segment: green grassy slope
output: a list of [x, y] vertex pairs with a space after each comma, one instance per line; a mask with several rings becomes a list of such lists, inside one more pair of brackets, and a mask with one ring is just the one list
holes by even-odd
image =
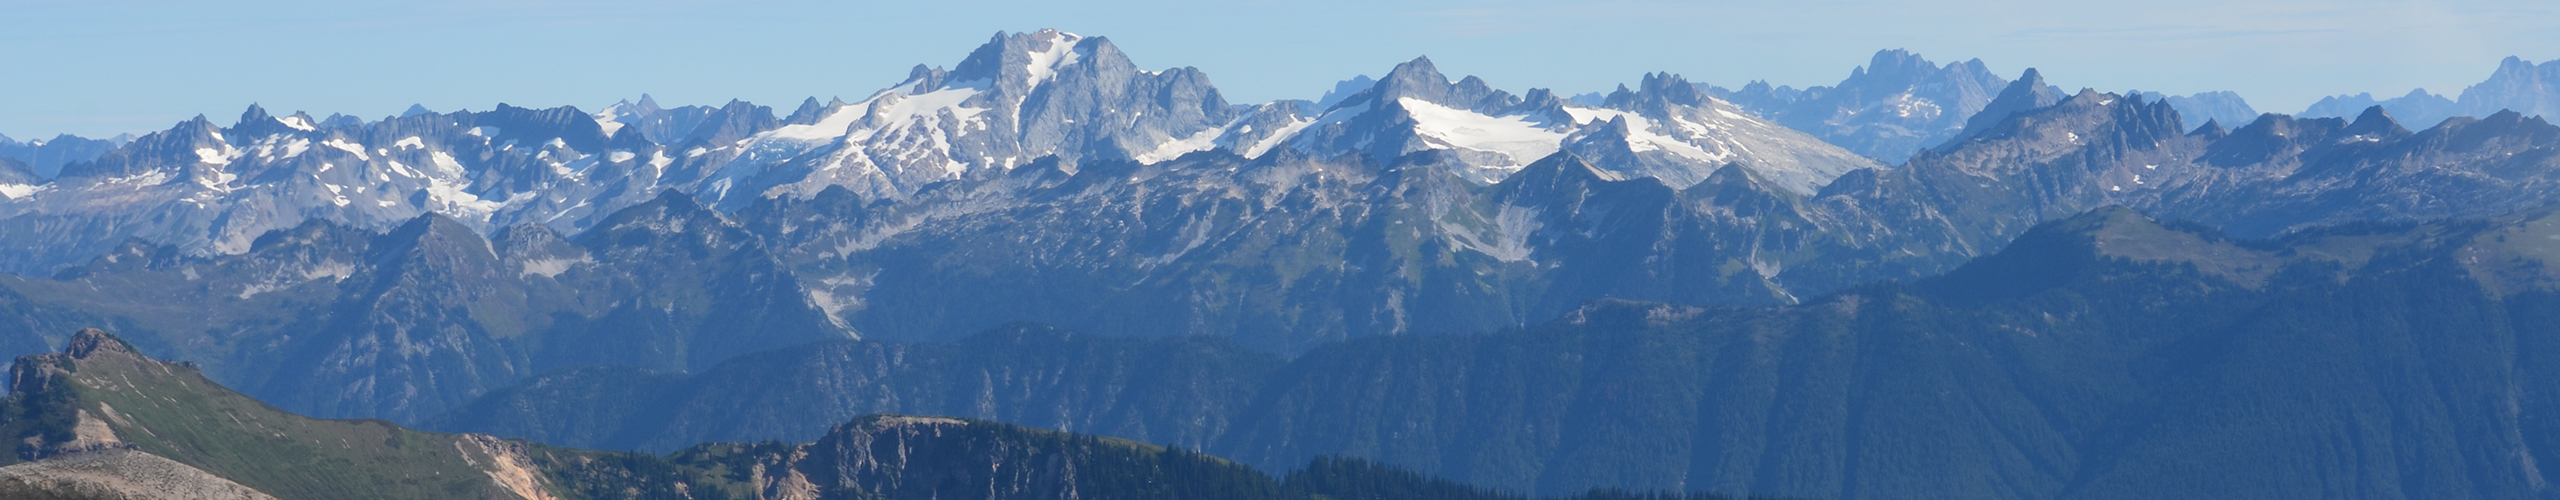
[[[1489, 491], [1445, 487], [1421, 475], [1387, 467], [1345, 467], [1325, 461], [1284, 481], [1227, 459], [1128, 440], [1044, 430], [970, 419], [887, 415], [857, 417], [810, 443], [713, 443], [662, 455], [569, 449], [479, 435], [420, 432], [379, 420], [323, 420], [294, 415], [210, 382], [190, 364], [152, 360], [112, 335], [90, 328], [72, 336], [63, 352], [21, 357], [11, 370], [11, 395], [0, 401], [0, 436], [19, 444], [0, 464], [136, 451], [162, 457], [283, 499], [854, 499], [909, 498], [1016, 500], [1087, 498], [1138, 499], [1260, 499], [1379, 498], [1393, 492], [1440, 491], [1429, 498], [1498, 500], [1516, 497]], [[0, 483], [0, 499], [45, 492]]]

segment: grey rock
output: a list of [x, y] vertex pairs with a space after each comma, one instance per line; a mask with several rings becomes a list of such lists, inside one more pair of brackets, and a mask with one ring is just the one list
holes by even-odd
[[19, 498], [113, 500], [274, 500], [269, 495], [175, 461], [135, 450], [111, 449], [64, 455], [0, 468], [0, 497]]
[[1963, 131], [1939, 147], [1943, 149], [1973, 138], [1987, 131], [2015, 114], [2052, 106], [2062, 101], [2065, 95], [2061, 90], [2046, 83], [2038, 70], [2029, 67], [2019, 79], [2011, 82], [1999, 95], [1968, 119]]

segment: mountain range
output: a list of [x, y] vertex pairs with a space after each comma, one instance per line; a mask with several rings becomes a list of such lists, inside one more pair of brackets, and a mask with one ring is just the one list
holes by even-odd
[[34, 175], [34, 179], [0, 179], [7, 184], [34, 185], [44, 179], [56, 176], [64, 165], [75, 162], [88, 161], [131, 142], [133, 138], [129, 133], [105, 139], [90, 139], [64, 134], [51, 139], [20, 142], [0, 134], [0, 158], [22, 164], [25, 170]]
[[2537, 497], [2544, 444], [2560, 430], [2535, 415], [2558, 403], [2534, 360], [2550, 354], [2559, 277], [2546, 266], [2560, 221], [2548, 207], [2504, 216], [2423, 224], [2361, 224], [2301, 231], [2277, 239], [2240, 239], [2190, 224], [2161, 224], [2128, 209], [2108, 208], [2038, 226], [2002, 250], [1942, 276], [1910, 283], [1870, 285], [1794, 307], [1706, 307], [1599, 301], [1541, 326], [1481, 335], [1364, 337], [1282, 361], [1209, 338], [1131, 340], [1015, 325], [945, 345], [843, 340], [747, 356], [692, 375], [610, 368], [563, 372], [500, 391], [441, 417], [431, 426], [609, 448], [670, 449], [696, 440], [807, 439], [847, 415], [899, 411], [957, 415], [1173, 443], [1271, 468], [1342, 452], [1509, 491], [1570, 492], [1595, 487], [1753, 492], [1822, 498]]
[[2417, 125], [2433, 124], [2454, 116], [2486, 117], [2504, 111], [2514, 111], [2529, 116], [2548, 118], [2560, 116], [2560, 60], [2536, 64], [2517, 57], [2508, 57], [2481, 83], [2465, 88], [2456, 100], [2415, 88], [2402, 97], [2379, 100], [2369, 93], [2332, 96], [2318, 101], [2298, 116], [2307, 117], [2350, 117], [2366, 107], [2379, 106]]
[[[1229, 104], [1197, 69], [1140, 70], [1106, 38], [1043, 31], [998, 35], [949, 69], [918, 65], [903, 82], [853, 102], [808, 100], [787, 114], [751, 103], [663, 108], [648, 96], [602, 109], [425, 110], [376, 121], [247, 110], [227, 127], [201, 117], [47, 173], [1, 160], [0, 349], [31, 354], [106, 341], [64, 333], [99, 327], [283, 412], [526, 438], [555, 446], [685, 453], [702, 442], [825, 441], [869, 414], [946, 415], [1169, 444], [1276, 471], [1342, 454], [1510, 492], [1566, 496], [1599, 487], [1839, 497], [2073, 498], [2335, 493], [2324, 497], [2522, 496], [2540, 487], [2533, 378], [2543, 223], [2560, 166], [2560, 126], [2515, 110], [2448, 118], [2414, 131], [2382, 105], [2344, 119], [2254, 113], [2234, 95], [2061, 90], [2033, 68], [2005, 81], [1976, 61], [1944, 65], [1888, 50], [1836, 87], [1720, 89], [1657, 73], [1605, 94], [1571, 97], [1442, 75], [1426, 57], [1339, 86], [1323, 100]], [[2303, 429], [2339, 445], [2321, 456], [2273, 437]]]
[[[1594, 109], [1565, 104], [1541, 90], [1516, 98], [1469, 78], [1451, 82], [1417, 59], [1319, 114], [1273, 104], [1208, 130], [1209, 115], [1128, 121], [1066, 148], [1013, 132], [960, 136], [959, 150], [1037, 146], [1056, 153], [1010, 168], [856, 149], [945, 142], [921, 111], [884, 119], [924, 94], [961, 93], [952, 103], [1006, 102], [1015, 85], [954, 86], [990, 65], [1032, 83], [1032, 48], [1104, 66], [1118, 59], [1105, 40], [1047, 32], [1001, 37], [953, 72], [919, 69], [913, 82], [833, 113], [793, 113], [799, 122], [861, 114], [846, 130], [870, 132], [812, 141], [744, 102], [711, 111], [676, 149], [572, 110], [429, 113], [326, 134], [254, 110], [238, 126], [153, 134], [47, 185], [20, 208], [68, 205], [102, 214], [34, 213], [11, 219], [23, 248], [68, 255], [114, 231], [65, 231], [64, 227], [219, 228], [232, 251], [125, 240], [51, 275], [0, 278], [12, 325], [2, 341], [31, 353], [79, 326], [113, 325], [137, 342], [204, 363], [214, 377], [296, 412], [417, 422], [477, 395], [544, 372], [598, 364], [703, 370], [733, 355], [825, 339], [948, 341], [1015, 320], [1117, 336], [1223, 335], [1252, 350], [1289, 355], [1368, 335], [1489, 331], [1541, 323], [1601, 297], [1705, 305], [1787, 305], [1871, 282], [1933, 276], [1996, 250], [2032, 225], [2115, 204], [2255, 238], [2334, 223], [2489, 216], [2544, 204], [2559, 127], [2508, 113], [2411, 132], [2377, 108], [2353, 121], [2266, 116], [2237, 129], [2187, 129], [2175, 107], [2130, 95], [2055, 92], [2031, 71], [1984, 106], [2010, 114], [1968, 123], [1965, 134], [1894, 169], [1830, 170], [1856, 156], [1753, 119], [1672, 76], [1653, 75]], [[1113, 110], [1066, 103], [1136, 87], [1096, 87], [1103, 80], [1211, 99], [1184, 70], [1133, 80], [1090, 78], [1073, 63], [1046, 89], [1007, 108]], [[812, 195], [728, 196], [713, 179], [777, 179], [778, 171], [872, 181], [825, 185]], [[1150, 163], [1131, 158], [1115, 138], [1205, 136], [1210, 148]], [[1481, 139], [1492, 129], [1452, 124], [1580, 123], [1570, 134], [1529, 127], [1504, 133], [1562, 134], [1553, 150]], [[247, 228], [285, 222], [261, 210], [325, 194], [329, 213], [250, 235]], [[719, 175], [783, 145], [821, 143], [751, 177]], [[232, 150], [196, 147], [184, 182], [145, 153], [221, 143]], [[1292, 131], [1240, 151], [1215, 146], [1254, 136], [1257, 122]], [[524, 190], [500, 204], [460, 190], [465, 185]], [[1706, 168], [1703, 145], [1727, 144], [1735, 160]], [[915, 187], [891, 173], [960, 176]], [[806, 176], [757, 190], [783, 193], [813, 185]], [[453, 152], [415, 136], [464, 137]], [[432, 167], [482, 157], [491, 170]], [[881, 158], [923, 167], [877, 169]]]

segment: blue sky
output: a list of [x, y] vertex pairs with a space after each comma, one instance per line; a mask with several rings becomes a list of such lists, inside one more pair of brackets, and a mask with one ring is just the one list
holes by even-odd
[[1053, 28], [1109, 37], [1144, 67], [1198, 66], [1235, 102], [1317, 97], [1334, 82], [1426, 54], [1453, 76], [1473, 73], [1504, 89], [1551, 88], [1567, 93], [1607, 90], [1651, 70], [1731, 87], [1757, 78], [1799, 87], [1835, 83], [1880, 48], [1906, 48], [1941, 63], [1978, 57], [2006, 76], [2033, 65], [2059, 86], [2171, 92], [2237, 90], [2263, 111], [2294, 112], [2327, 94], [2366, 92], [2394, 96], [2419, 86], [2450, 95], [2486, 76], [2503, 56], [2560, 60], [2560, 4], [2551, 1], [2177, 0], [2110, 2], [1971, 0], [1936, 2], [1805, 0], [1778, 2], [1654, 1], [1296, 1], [940, 2], [461, 0], [438, 2], [319, 1], [217, 2], [145, 0], [0, 0], [0, 50], [10, 70], [0, 74], [0, 133], [24, 140], [65, 132], [93, 136], [157, 130], [200, 113], [226, 124], [252, 101], [274, 110], [384, 117], [419, 102], [435, 109], [575, 105], [588, 110], [648, 91], [665, 105], [717, 104], [735, 97], [787, 109], [806, 96], [858, 98], [900, 80], [914, 63], [951, 66], [994, 32]]

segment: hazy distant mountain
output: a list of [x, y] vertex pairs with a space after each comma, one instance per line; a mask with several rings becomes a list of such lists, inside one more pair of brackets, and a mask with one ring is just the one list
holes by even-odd
[[2215, 91], [2183, 96], [2171, 96], [2153, 92], [2138, 92], [2148, 99], [2155, 101], [2165, 101], [2180, 112], [2185, 127], [2192, 130], [2203, 126], [2207, 123], [2217, 123], [2227, 127], [2236, 127], [2256, 120], [2260, 113], [2252, 107], [2237, 93], [2226, 91]]
[[2298, 116], [2305, 118], [2349, 118], [2359, 115], [2366, 109], [2378, 106], [2388, 111], [2394, 116], [2409, 123], [2420, 124], [2438, 123], [2453, 116], [2469, 116], [2468, 111], [2454, 100], [2427, 92], [2423, 89], [2414, 89], [2407, 95], [2386, 100], [2378, 100], [2368, 93], [2327, 97], [2315, 103]]
[[2560, 118], [2560, 61], [2546, 62], [2538, 65], [2516, 57], [2508, 57], [2484, 82], [2467, 87], [2456, 100], [2417, 89], [2404, 96], [2387, 100], [2377, 100], [2371, 94], [2343, 95], [2324, 98], [2301, 113], [2301, 117], [2353, 117], [2369, 106], [2380, 106], [2405, 123], [2420, 126], [2432, 126], [2452, 116], [2487, 117], [2510, 109], [2529, 117]]
[[2010, 82], [1990, 72], [1979, 59], [1938, 66], [1918, 55], [1898, 49], [1877, 52], [1868, 65], [1857, 68], [1836, 86], [1795, 89], [1755, 81], [1726, 96], [1733, 103], [1776, 122], [1888, 164], [1899, 164], [1921, 149], [1948, 141], [1963, 130], [1964, 124], [1992, 100]]
[[92, 160], [133, 140], [131, 135], [120, 135], [106, 139], [90, 139], [64, 134], [48, 140], [18, 142], [0, 135], [0, 158], [11, 158], [27, 166], [33, 173], [42, 178], [56, 177], [65, 164]]
[[2465, 110], [2475, 116], [2486, 116], [2500, 110], [2512, 110], [2526, 115], [2547, 118], [2560, 118], [2560, 60], [2535, 64], [2513, 56], [2502, 61], [2498, 69], [2485, 81], [2467, 88], [2461, 93], [2460, 100]]
[[1366, 75], [1359, 75], [1354, 78], [1338, 82], [1335, 87], [1325, 92], [1319, 99], [1314, 102], [1314, 107], [1318, 109], [1329, 109], [1343, 100], [1358, 92], [1368, 89], [1376, 84], [1376, 80]]

